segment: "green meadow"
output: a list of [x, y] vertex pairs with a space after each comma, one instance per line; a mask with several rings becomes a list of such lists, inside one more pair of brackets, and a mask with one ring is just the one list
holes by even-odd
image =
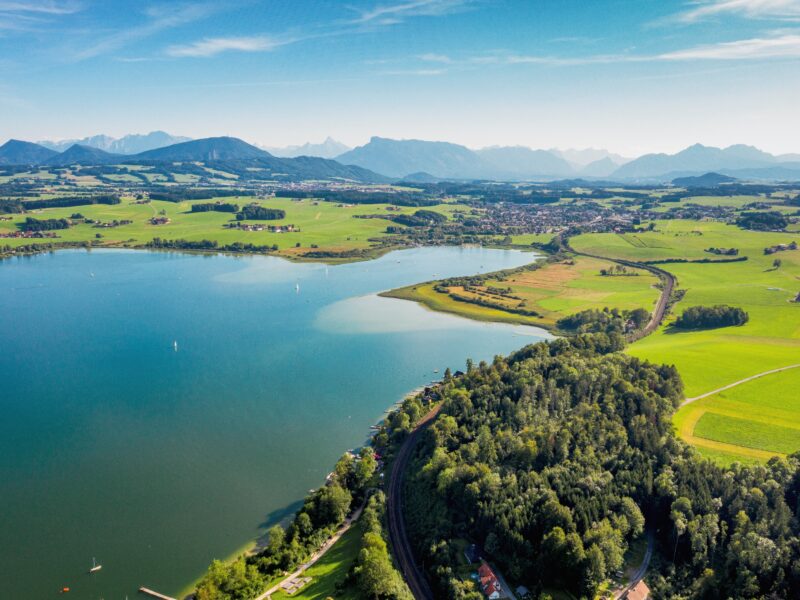
[[316, 563], [306, 570], [303, 576], [311, 577], [312, 581], [292, 596], [281, 590], [271, 596], [276, 599], [289, 598], [304, 600], [323, 600], [330, 597], [334, 597], [341, 600], [356, 600], [361, 598], [360, 592], [352, 587], [346, 588], [340, 592], [336, 590], [336, 585], [344, 580], [348, 572], [357, 559], [361, 544], [361, 528], [356, 524], [338, 540]]
[[736, 460], [743, 462], [763, 461], [775, 455], [788, 454], [800, 450], [800, 395], [792, 392], [800, 386], [800, 367], [759, 378], [685, 405], [676, 414], [674, 421], [680, 435], [699, 449], [701, 453], [721, 462]]
[[[386, 204], [342, 206], [329, 202], [314, 201], [309, 199], [295, 200], [277, 198], [260, 200], [249, 197], [233, 197], [220, 200], [243, 205], [255, 202], [266, 207], [283, 209], [286, 213], [286, 219], [262, 222], [271, 225], [294, 225], [300, 231], [288, 233], [272, 233], [265, 231], [248, 231], [223, 226], [236, 219], [233, 214], [217, 212], [191, 212], [192, 203], [206, 203], [214, 200], [187, 201], [179, 203], [156, 201], [139, 205], [127, 197], [119, 205], [93, 205], [45, 209], [24, 215], [13, 215], [11, 221], [0, 221], [0, 232], [16, 230], [16, 223], [21, 222], [28, 216], [39, 218], [68, 218], [76, 212], [87, 218], [104, 222], [129, 220], [133, 223], [112, 228], [99, 228], [83, 223], [56, 232], [59, 237], [54, 240], [32, 240], [20, 238], [0, 238], [0, 245], [20, 246], [34, 242], [77, 242], [92, 241], [107, 246], [133, 246], [145, 244], [156, 237], [169, 240], [182, 239], [191, 241], [212, 240], [224, 245], [237, 242], [271, 246], [276, 243], [281, 255], [299, 259], [314, 244], [322, 250], [339, 251], [371, 247], [376, 244], [372, 240], [387, 237], [386, 229], [392, 222], [382, 218], [363, 219], [354, 217], [361, 215], [412, 213], [417, 209], [404, 207], [390, 213]], [[453, 204], [442, 204], [431, 209], [449, 216], [461, 207]], [[171, 222], [161, 225], [151, 225], [148, 220], [155, 216], [167, 216]]]

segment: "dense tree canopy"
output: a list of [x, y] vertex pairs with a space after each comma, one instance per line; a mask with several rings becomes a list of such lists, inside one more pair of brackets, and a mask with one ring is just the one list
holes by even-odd
[[419, 558], [429, 572], [438, 597], [480, 598], [470, 580], [459, 575], [458, 538], [477, 543], [513, 582], [525, 583], [537, 597], [545, 588], [565, 589], [579, 597], [592, 598], [601, 582], [622, 566], [629, 542], [647, 530], [656, 540], [657, 553], [648, 576], [656, 598], [788, 598], [800, 595], [800, 527], [797, 520], [800, 496], [800, 470], [796, 459], [774, 459], [766, 466], [721, 468], [705, 460], [673, 435], [670, 416], [682, 397], [682, 384], [674, 367], [653, 365], [619, 353], [600, 355], [588, 335], [525, 348], [509, 357], [471, 368], [463, 377], [451, 377], [443, 387], [444, 407], [420, 448], [407, 487], [407, 516]]
[[748, 322], [749, 318], [748, 314], [741, 308], [724, 305], [717, 305], [713, 306], [695, 306], [687, 308], [683, 312], [674, 322], [675, 327], [681, 329], [703, 329], [743, 325]]

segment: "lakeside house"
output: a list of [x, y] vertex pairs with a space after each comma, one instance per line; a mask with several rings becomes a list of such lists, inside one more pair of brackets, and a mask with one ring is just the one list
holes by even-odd
[[162, 225], [167, 224], [171, 221], [168, 217], [164, 216], [160, 216], [156, 217], [153, 217], [149, 219], [149, 223], [152, 225]]

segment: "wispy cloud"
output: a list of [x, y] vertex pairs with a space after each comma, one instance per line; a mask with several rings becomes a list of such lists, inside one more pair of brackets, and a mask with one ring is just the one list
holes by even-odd
[[[501, 52], [458, 59], [448, 57], [447, 64], [455, 68], [467, 69], [488, 66], [538, 65], [560, 67], [609, 64], [696, 61], [758, 61], [800, 58], [800, 29], [776, 30], [771, 37], [752, 38], [697, 46], [656, 54], [635, 54], [631, 53], [586, 55], [569, 57], [553, 55], [533, 55], [508, 52]], [[422, 56], [417, 56], [417, 60], [426, 61]]]
[[166, 51], [167, 55], [175, 57], [211, 57], [224, 52], [234, 51], [239, 52], [258, 52], [269, 51], [292, 42], [290, 39], [280, 40], [265, 36], [254, 36], [250, 37], [208, 38], [186, 45], [178, 45], [170, 47]]
[[117, 31], [103, 38], [98, 42], [73, 55], [73, 60], [83, 60], [105, 54], [122, 48], [133, 42], [152, 36], [164, 31], [182, 26], [208, 17], [222, 9], [219, 5], [208, 3], [194, 3], [190, 4], [153, 6], [145, 11], [147, 22], [142, 25]]
[[71, 14], [79, 11], [83, 8], [82, 4], [73, 0], [59, 1], [54, 0], [33, 2], [11, 1], [4, 1], [0, 0], [0, 13], [33, 13], [57, 15]]
[[453, 59], [448, 55], [432, 53], [427, 53], [418, 56], [419, 60], [426, 62], [446, 64], [450, 64], [453, 63]]
[[407, 69], [405, 70], [392, 70], [384, 71], [378, 74], [384, 75], [401, 76], [414, 76], [429, 77], [442, 75], [446, 73], [447, 69]]
[[405, 0], [407, 1], [388, 4], [381, 4], [365, 10], [359, 9], [354, 9], [359, 13], [358, 17], [349, 22], [352, 24], [365, 25], [391, 25], [399, 23], [411, 17], [428, 16], [440, 16], [467, 10], [477, 3], [477, 0]]
[[662, 54], [657, 57], [661, 60], [670, 61], [693, 60], [746, 60], [788, 58], [800, 58], [800, 32], [769, 38], [756, 38], [699, 46], [687, 49]]
[[72, 1], [14, 2], [0, 0], [0, 31], [17, 32], [30, 32], [42, 27], [58, 16], [69, 15], [80, 11], [83, 7], [80, 3]]
[[677, 20], [686, 23], [691, 23], [712, 17], [729, 14], [755, 19], [789, 20], [791, 21], [800, 20], [800, 0], [698, 0], [691, 3], [692, 8], [676, 15]]

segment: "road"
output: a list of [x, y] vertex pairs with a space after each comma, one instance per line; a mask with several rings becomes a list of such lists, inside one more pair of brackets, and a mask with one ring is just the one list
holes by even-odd
[[636, 332], [627, 339], [630, 342], [636, 341], [654, 332], [661, 324], [665, 316], [669, 301], [676, 284], [676, 279], [672, 274], [665, 270], [655, 266], [621, 259], [616, 259], [603, 256], [580, 252], [573, 249], [567, 242], [565, 247], [570, 252], [574, 254], [617, 263], [629, 267], [646, 270], [656, 275], [661, 280], [663, 285], [660, 296], [652, 313], [650, 321], [643, 329]]
[[367, 501], [365, 500], [360, 507], [349, 516], [335, 534], [320, 547], [317, 551], [312, 554], [310, 558], [297, 569], [268, 590], [253, 600], [267, 600], [273, 594], [279, 591], [285, 582], [300, 576], [307, 569], [317, 562], [349, 529], [359, 518]]
[[646, 551], [641, 564], [635, 573], [630, 577], [628, 585], [615, 594], [614, 598], [621, 598], [641, 580], [643, 579], [648, 569], [653, 554], [655, 539], [653, 532], [648, 532], [647, 536], [648, 540]]
[[389, 528], [389, 536], [395, 557], [402, 574], [416, 600], [435, 600], [432, 591], [422, 570], [415, 561], [413, 551], [406, 532], [403, 512], [402, 485], [405, 470], [414, 447], [418, 441], [421, 433], [429, 426], [440, 410], [440, 404], [419, 421], [416, 427], [404, 442], [398, 452], [393, 464], [388, 484], [387, 509]]
[[683, 406], [704, 398], [711, 396], [742, 384], [765, 376], [800, 367], [799, 363], [767, 371], [745, 378], [727, 385], [711, 391], [695, 397], [685, 399], [680, 405]]

